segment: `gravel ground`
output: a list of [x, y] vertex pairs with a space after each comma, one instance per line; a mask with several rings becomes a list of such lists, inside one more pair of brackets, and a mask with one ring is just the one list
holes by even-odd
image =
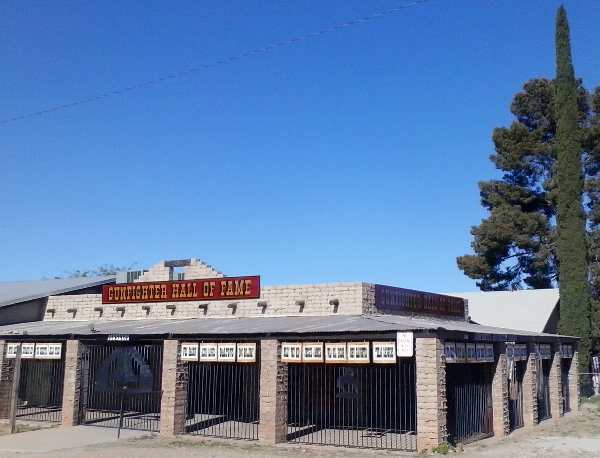
[[[54, 458], [73, 457], [92, 458], [184, 458], [201, 456], [205, 457], [226, 458], [243, 456], [248, 457], [349, 457], [402, 456], [416, 458], [417, 454], [382, 451], [378, 450], [351, 449], [317, 446], [301, 446], [286, 444], [273, 447], [262, 446], [255, 442], [211, 440], [194, 437], [189, 437], [167, 440], [154, 437], [146, 437], [138, 439], [116, 442], [100, 446], [70, 449], [44, 453], [43, 457]], [[553, 458], [600, 457], [600, 399], [593, 403], [585, 403], [580, 414], [570, 414], [557, 423], [550, 420], [536, 428], [525, 431], [517, 431], [508, 438], [500, 440], [490, 439], [467, 446], [463, 451], [450, 451], [465, 458], [483, 457], [487, 458], [514, 457], [522, 458], [537, 457]], [[6, 453], [2, 457], [13, 458], [39, 458], [40, 454]]]

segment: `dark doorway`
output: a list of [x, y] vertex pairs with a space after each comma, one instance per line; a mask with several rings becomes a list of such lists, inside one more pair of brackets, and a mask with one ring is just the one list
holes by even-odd
[[490, 364], [449, 364], [446, 371], [447, 383], [448, 415], [448, 428], [449, 440], [452, 444], [467, 443], [489, 437], [493, 435], [492, 386], [492, 370]]
[[161, 385], [162, 371], [162, 344], [123, 345], [119, 344], [105, 345], [89, 344], [85, 345], [81, 361], [81, 392], [80, 396], [81, 414], [81, 423], [109, 427], [119, 427], [123, 411], [121, 428], [152, 431], [158, 431], [160, 424]]
[[569, 374], [571, 366], [572, 359], [568, 358], [568, 359], [564, 358], [561, 362], [562, 399], [563, 405], [563, 412], [566, 413], [571, 411], [570, 394]]
[[552, 417], [550, 402], [550, 388], [549, 383], [552, 360], [548, 359], [538, 360], [538, 389], [537, 393], [538, 409], [538, 422]]
[[509, 367], [509, 374], [510, 374], [508, 383], [509, 397], [509, 425], [510, 431], [513, 431], [524, 426], [523, 415], [523, 383], [527, 361], [512, 361]]

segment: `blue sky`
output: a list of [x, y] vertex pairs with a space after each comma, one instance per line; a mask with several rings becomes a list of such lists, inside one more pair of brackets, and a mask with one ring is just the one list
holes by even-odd
[[[265, 284], [364, 280], [435, 291], [472, 290], [475, 284], [456, 268], [455, 257], [469, 251], [469, 229], [485, 215], [479, 204], [477, 181], [498, 175], [489, 161], [492, 128], [510, 122], [509, 99], [527, 78], [553, 75], [553, 24], [557, 2], [549, 0], [433, 0], [395, 15], [278, 50], [117, 97], [0, 126], [0, 191], [2, 198], [0, 280], [34, 279], [107, 264], [147, 266], [158, 260], [197, 256], [230, 274], [261, 274]], [[133, 84], [395, 6], [406, 1], [243, 1], [157, 2], [5, 2], [0, 5], [0, 53], [2, 57], [0, 115], [2, 119]], [[600, 1], [565, 1], [570, 18], [576, 71], [589, 88], [600, 84], [600, 49], [597, 45]]]

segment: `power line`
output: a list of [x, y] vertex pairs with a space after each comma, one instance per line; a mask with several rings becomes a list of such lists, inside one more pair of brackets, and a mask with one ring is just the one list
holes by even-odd
[[65, 103], [7, 118], [0, 119], [0, 125], [4, 125], [33, 117], [42, 116], [50, 113], [88, 104], [104, 99], [125, 94], [131, 92], [157, 85], [208, 69], [227, 64], [256, 55], [269, 53], [277, 49], [294, 45], [310, 39], [318, 38], [331, 33], [378, 19], [396, 14], [406, 9], [425, 3], [429, 0], [415, 0], [409, 3], [327, 27], [317, 31], [300, 35], [262, 47], [253, 49], [209, 63], [202, 64], [155, 78], [117, 89], [101, 93], [71, 102]]

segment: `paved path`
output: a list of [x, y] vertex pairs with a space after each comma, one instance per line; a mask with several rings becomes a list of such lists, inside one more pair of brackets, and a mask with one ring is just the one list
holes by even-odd
[[[117, 441], [117, 429], [91, 426], [77, 426], [73, 427], [48, 428], [9, 435], [0, 436], [0, 455], [4, 452], [37, 453], [44, 453], [52, 451], [62, 450], [92, 446], [100, 444], [112, 443]], [[129, 439], [138, 438], [151, 435], [147, 432], [128, 430], [121, 430], [121, 439]]]

